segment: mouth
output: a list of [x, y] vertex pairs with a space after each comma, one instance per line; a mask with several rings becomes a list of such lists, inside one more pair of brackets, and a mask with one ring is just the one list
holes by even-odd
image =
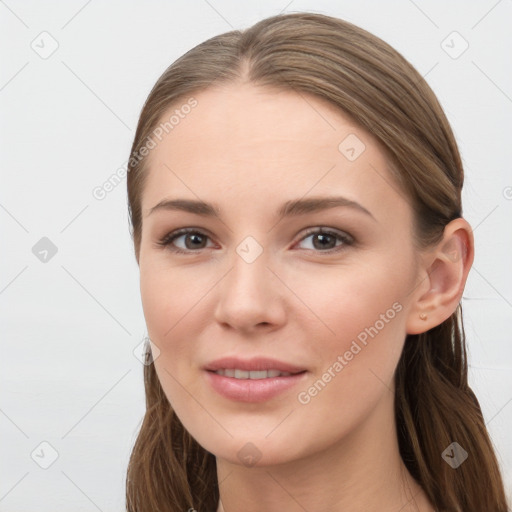
[[225, 358], [212, 362], [204, 367], [206, 379], [213, 390], [225, 398], [233, 401], [258, 403], [270, 400], [295, 386], [304, 379], [308, 371], [298, 366], [268, 358], [255, 358], [248, 360], [244, 360], [236, 358]]
[[[238, 379], [249, 379], [256, 380], [279, 377], [286, 377], [292, 375], [296, 375], [289, 372], [286, 372], [275, 369], [265, 370], [260, 371], [256, 370], [249, 371], [240, 369], [219, 369], [214, 372], [218, 375]], [[304, 373], [302, 372], [296, 372], [299, 373]]]
[[[212, 361], [204, 366], [204, 370], [216, 372], [219, 371], [228, 372], [228, 376], [238, 378], [265, 378], [257, 375], [257, 372], [278, 372], [284, 374], [294, 374], [302, 372], [306, 370], [306, 368], [287, 362], [267, 357], [257, 356], [249, 359], [245, 359], [237, 357], [225, 357]], [[251, 372], [255, 377], [251, 377]], [[233, 372], [238, 374], [230, 374]]]

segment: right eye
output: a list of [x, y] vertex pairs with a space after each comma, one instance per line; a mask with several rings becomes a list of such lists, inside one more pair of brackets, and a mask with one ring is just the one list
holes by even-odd
[[[184, 254], [189, 254], [205, 248], [204, 244], [209, 238], [207, 235], [196, 229], [189, 228], [185, 228], [166, 234], [157, 244], [167, 248], [173, 252]], [[177, 247], [175, 242], [181, 238], [183, 239], [184, 247]]]

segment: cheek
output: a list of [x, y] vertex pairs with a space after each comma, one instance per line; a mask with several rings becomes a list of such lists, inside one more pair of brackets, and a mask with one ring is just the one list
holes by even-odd
[[[194, 345], [190, 341], [194, 339], [197, 322], [193, 322], [194, 316], [197, 312], [194, 306], [200, 300], [199, 291], [194, 285], [187, 284], [182, 276], [182, 272], [166, 268], [159, 268], [158, 262], [145, 261], [140, 270], [140, 287], [143, 310], [149, 338], [160, 350], [159, 356], [154, 360], [154, 366], [162, 388], [169, 402], [180, 409], [180, 402], [186, 397], [182, 386], [186, 384], [187, 374], [182, 372], [185, 367], [182, 362], [190, 359]], [[181, 407], [186, 407], [186, 401]]]
[[331, 282], [330, 301], [322, 301], [322, 318], [328, 326], [336, 332], [334, 336], [323, 328], [323, 334], [317, 337], [318, 344], [314, 349], [316, 365], [314, 374], [297, 392], [295, 399], [301, 420], [301, 430], [318, 432], [317, 448], [321, 448], [323, 444], [342, 437], [357, 428], [378, 406], [379, 402], [391, 400], [394, 372], [399, 359], [405, 338], [405, 309], [400, 299], [400, 292], [386, 280], [371, 279], [373, 286], [365, 285], [366, 279], [357, 281], [339, 279], [339, 284], [345, 285], [343, 289]]
[[294, 279], [294, 293], [308, 307], [307, 318], [311, 318], [309, 324], [312, 329], [317, 325], [318, 334], [338, 349], [342, 348], [344, 342], [357, 338], [364, 342], [367, 331], [373, 326], [379, 331], [389, 331], [401, 324], [402, 316], [398, 313], [405, 308], [403, 302], [407, 294], [404, 280], [406, 269], [399, 270], [381, 260], [380, 264], [356, 265], [334, 267], [328, 272], [324, 269], [320, 269], [316, 272], [302, 273], [301, 278]]
[[159, 340], [163, 343], [167, 344], [176, 329], [181, 328], [181, 324], [187, 316], [196, 315], [196, 308], [210, 286], [193, 271], [188, 272], [181, 269], [176, 269], [162, 263], [156, 259], [144, 261], [140, 269], [140, 287], [143, 310], [150, 337], [155, 341]]
[[297, 292], [303, 294], [304, 300], [317, 315], [309, 322], [310, 334], [304, 338], [317, 340], [315, 344], [309, 343], [307, 349], [314, 354], [314, 363], [315, 374], [308, 384], [314, 386], [318, 382], [316, 389], [302, 388], [306, 393], [304, 402], [322, 392], [323, 397], [316, 402], [328, 403], [333, 400], [357, 405], [359, 396], [363, 403], [380, 394], [391, 382], [405, 339], [406, 309], [404, 301], [407, 294], [405, 282], [407, 267], [399, 262], [392, 267], [391, 261], [381, 260], [365, 268], [353, 266], [335, 269], [329, 277], [317, 275], [303, 282], [303, 286], [297, 286]]
[[142, 305], [149, 336], [153, 341], [157, 343], [162, 340], [165, 333], [165, 329], [169, 328], [166, 319], [167, 313], [170, 309], [170, 300], [171, 295], [166, 293], [167, 285], [166, 281], [160, 273], [151, 268], [150, 263], [140, 267], [140, 286]]
[[189, 379], [190, 363], [196, 360], [197, 350], [196, 340], [200, 340], [201, 332], [211, 320], [212, 312], [208, 310], [207, 296], [216, 281], [211, 271], [202, 272], [192, 268], [173, 268], [154, 259], [145, 261], [140, 270], [140, 287], [143, 310], [149, 337], [156, 344], [160, 351], [160, 355], [155, 361], [155, 367], [160, 376], [166, 392], [174, 393], [173, 389], [179, 385], [177, 381], [184, 383]]

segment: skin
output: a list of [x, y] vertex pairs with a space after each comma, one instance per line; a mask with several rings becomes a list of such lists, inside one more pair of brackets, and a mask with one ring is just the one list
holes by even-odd
[[[472, 230], [464, 219], [455, 219], [446, 228], [442, 242], [422, 252], [413, 245], [412, 211], [407, 198], [394, 183], [379, 142], [327, 102], [290, 91], [276, 91], [241, 82], [208, 89], [195, 95], [199, 105], [164, 137], [148, 156], [149, 172], [142, 200], [143, 226], [139, 258], [142, 302], [149, 336], [161, 352], [154, 364], [165, 394], [187, 430], [206, 449], [216, 456], [220, 487], [219, 511], [328, 511], [430, 512], [434, 509], [399, 457], [393, 413], [394, 372], [407, 334], [426, 331], [448, 318], [459, 302], [473, 258]], [[236, 403], [216, 393], [205, 380], [203, 364], [228, 355], [272, 357], [308, 369], [301, 384], [263, 403]], [[367, 327], [372, 326], [397, 302], [402, 308], [308, 403], [300, 403], [297, 394], [308, 390]], [[349, 207], [338, 207], [279, 220], [274, 213], [288, 199], [341, 195], [362, 204], [373, 216]], [[162, 200], [178, 198], [217, 203], [221, 220], [181, 211], [149, 210]], [[181, 255], [157, 243], [170, 232], [187, 227], [196, 228], [206, 236], [198, 241], [182, 235], [173, 245], [189, 252]], [[305, 229], [322, 227], [350, 235], [357, 241], [351, 246], [331, 235], [324, 244], [343, 249], [327, 254], [317, 235], [308, 235]], [[355, 134], [365, 145], [364, 151], [352, 162], [337, 148], [348, 134]], [[235, 251], [247, 236], [253, 237], [264, 251], [250, 264]], [[247, 443], [260, 460], [250, 467], [236, 455]]]

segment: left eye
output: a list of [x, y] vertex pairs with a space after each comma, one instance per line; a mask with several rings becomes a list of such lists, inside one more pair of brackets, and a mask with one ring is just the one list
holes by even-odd
[[[309, 232], [306, 236], [301, 239], [301, 242], [310, 238], [312, 238], [312, 250], [318, 249], [322, 252], [329, 252], [343, 249], [343, 246], [348, 246], [353, 244], [354, 242], [353, 238], [349, 235], [345, 233], [322, 229], [316, 229]], [[336, 245], [337, 241], [341, 242]], [[311, 247], [307, 249], [311, 249]]]
[[[351, 246], [354, 242], [353, 237], [345, 233], [319, 228], [310, 231], [300, 239], [299, 244], [310, 238], [312, 243], [305, 249], [320, 252], [331, 252], [341, 250], [346, 246]], [[167, 247], [172, 251], [178, 253], [188, 253], [197, 252], [196, 249], [200, 250], [206, 248], [206, 242], [210, 237], [200, 231], [191, 229], [182, 229], [167, 235], [157, 243], [159, 245]], [[179, 247], [174, 243], [182, 237], [184, 242], [184, 247]]]

